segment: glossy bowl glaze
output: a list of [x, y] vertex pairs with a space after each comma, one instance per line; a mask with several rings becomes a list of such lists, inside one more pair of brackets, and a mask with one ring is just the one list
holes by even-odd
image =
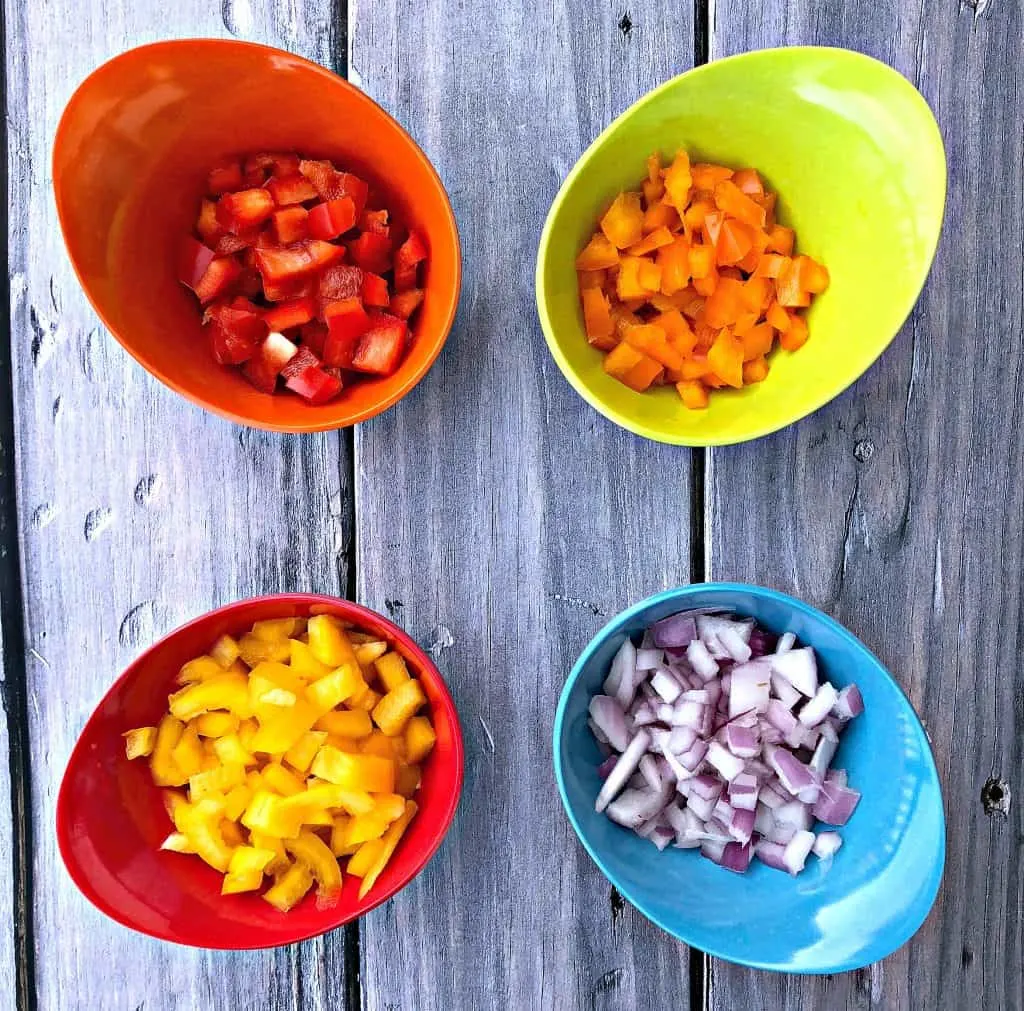
[[[87, 898], [103, 912], [128, 927], [157, 938], [203, 948], [236, 949], [261, 948], [293, 943], [335, 929], [385, 902], [416, 876], [438, 849], [455, 815], [463, 777], [463, 745], [455, 705], [435, 665], [407, 634], [382, 616], [351, 602], [314, 594], [281, 594], [237, 602], [208, 613], [168, 634], [130, 665], [99, 704], [83, 730], [69, 760], [57, 801], [57, 829], [60, 851], [72, 879]], [[255, 892], [221, 896], [222, 875], [194, 856], [161, 851], [160, 844], [174, 828], [163, 806], [162, 789], [153, 785], [147, 761], [126, 761], [122, 735], [127, 729], [155, 724], [167, 709], [167, 695], [176, 689], [175, 676], [183, 663], [206, 652], [221, 634], [241, 635], [258, 619], [330, 613], [388, 641], [422, 682], [438, 741], [423, 768], [423, 780], [415, 799], [420, 808], [380, 878], [362, 900], [358, 899], [359, 880], [347, 875], [338, 905], [320, 910], [312, 893], [287, 914], [274, 909]]]
[[[569, 382], [596, 409], [622, 427], [653, 440], [684, 445], [721, 445], [758, 438], [812, 413], [855, 381], [882, 353], [908, 316], [927, 277], [940, 232], [946, 189], [946, 164], [941, 136], [930, 108], [916, 89], [895, 70], [862, 54], [838, 49], [805, 47], [757, 51], [713, 62], [672, 79], [631, 106], [594, 141], [568, 175], [552, 205], [540, 240], [536, 273], [537, 306], [549, 349]], [[682, 147], [696, 160], [757, 168], [779, 196], [779, 219], [796, 229], [798, 249], [828, 265], [832, 286], [814, 301], [808, 317], [811, 340], [797, 352], [775, 351], [767, 380], [742, 390], [713, 393], [706, 411], [687, 410], [672, 386], [637, 394], [602, 371], [603, 354], [586, 344], [573, 262], [617, 192], [640, 187], [648, 153], [658, 150], [669, 159]]]
[[[442, 348], [454, 319], [461, 282], [461, 260], [455, 219], [443, 185], [424, 153], [400, 125], [362, 92], [318, 65], [280, 50], [238, 41], [199, 39], [157, 43], [130, 50], [100, 67], [75, 91], [62, 116], [54, 143], [53, 170], [57, 207], [66, 245], [82, 286], [105, 325], [134, 358], [162, 382], [204, 408], [241, 423], [271, 430], [301, 432], [338, 428], [368, 419], [398, 401], [424, 376]], [[356, 383], [331, 403], [315, 407], [290, 394], [261, 395], [234, 369], [219, 366], [212, 358], [195, 297], [176, 280], [176, 257], [183, 236], [192, 233], [209, 169], [219, 158], [262, 150], [293, 150], [308, 157], [325, 157], [365, 178], [399, 220], [423, 233], [429, 246], [424, 302], [412, 330], [414, 336], [408, 355], [393, 376]]]
[[[614, 618], [590, 642], [573, 668], [561, 696], [554, 725], [555, 772], [563, 804], [582, 843], [611, 883], [648, 918], [682, 941], [718, 957], [757, 968], [800, 973], [833, 973], [857, 968], [883, 958], [906, 942], [923, 922], [936, 897], [944, 866], [945, 826], [941, 789], [926, 734], [909, 701], [883, 666], [856, 637], [822, 612], [777, 591], [742, 584], [696, 584], [651, 596]], [[865, 710], [845, 731], [833, 766], [848, 770], [850, 783], [863, 796], [848, 824], [838, 829], [844, 841], [830, 868], [812, 856], [804, 873], [794, 878], [753, 861], [749, 873], [739, 876], [692, 852], [671, 847], [663, 851], [593, 810], [600, 783], [596, 768], [602, 759], [586, 721], [589, 699], [600, 690], [612, 658], [626, 636], [638, 636], [651, 622], [687, 608], [724, 608], [752, 617], [775, 634], [792, 631], [801, 643], [814, 647], [824, 676], [840, 688], [855, 681], [863, 694]]]

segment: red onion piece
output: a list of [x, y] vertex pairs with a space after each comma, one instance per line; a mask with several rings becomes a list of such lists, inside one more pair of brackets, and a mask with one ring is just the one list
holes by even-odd
[[784, 858], [785, 854], [785, 846], [762, 838], [754, 848], [754, 855], [762, 862], [772, 868], [788, 872], [788, 868]]
[[648, 753], [641, 758], [639, 765], [639, 770], [647, 784], [652, 790], [659, 791], [662, 785], [662, 781], [654, 755]]
[[852, 719], [864, 711], [863, 699], [859, 688], [855, 685], [850, 685], [840, 690], [835, 706], [835, 713], [843, 720]]
[[697, 637], [696, 616], [694, 612], [684, 611], [668, 617], [657, 622], [651, 627], [654, 643], [660, 647], [684, 647]]
[[794, 649], [782, 655], [776, 654], [771, 658], [772, 667], [775, 672], [786, 680], [803, 695], [810, 698], [816, 693], [818, 686], [817, 664], [812, 649], [806, 648]]
[[838, 851], [842, 844], [842, 838], [837, 832], [825, 831], [817, 834], [812, 850], [815, 855], [822, 859], [829, 859]]
[[619, 755], [611, 755], [602, 762], [597, 768], [597, 772], [602, 780], [606, 779], [613, 769], [618, 761]]
[[796, 636], [791, 632], [786, 632], [779, 638], [775, 651], [776, 655], [780, 655], [789, 652], [793, 647], [796, 641]]
[[646, 671], [655, 669], [662, 665], [664, 657], [663, 650], [656, 648], [642, 648], [637, 650], [635, 661], [635, 669], [641, 671]]
[[750, 842], [756, 817], [754, 810], [745, 810], [737, 809], [732, 811], [731, 819], [728, 827], [733, 838], [744, 845]]
[[719, 673], [719, 665], [711, 655], [706, 645], [699, 639], [694, 639], [687, 649], [686, 655], [688, 661], [697, 675], [704, 681], [708, 681]]
[[740, 635], [736, 628], [730, 625], [722, 627], [718, 630], [716, 637], [722, 648], [738, 663], [744, 663], [751, 659], [752, 652], [747, 640]]
[[723, 856], [727, 843], [707, 840], [701, 843], [700, 848], [701, 855], [709, 859], [716, 864], [721, 864]]
[[838, 698], [838, 694], [833, 686], [826, 681], [818, 689], [814, 696], [804, 705], [799, 714], [799, 719], [802, 724], [808, 727], [815, 727], [824, 720], [832, 709]]
[[625, 713], [615, 700], [605, 695], [596, 695], [590, 700], [589, 711], [590, 717], [595, 725], [604, 735], [607, 742], [620, 752], [624, 751], [629, 744], [630, 732], [627, 726]]
[[858, 791], [826, 781], [822, 784], [820, 792], [813, 809], [814, 816], [826, 823], [832, 825], [844, 825], [849, 819], [857, 805], [861, 796]]
[[773, 696], [777, 699], [788, 709], [792, 709], [803, 697], [787, 680], [780, 675], [773, 673], [771, 676], [771, 691]]
[[607, 805], [607, 813], [610, 818], [625, 827], [636, 828], [660, 812], [666, 805], [667, 799], [662, 792], [643, 789], [627, 789]]
[[708, 747], [707, 761], [718, 770], [724, 779], [731, 780], [743, 772], [744, 766], [743, 760], [732, 754], [717, 741], [712, 741]]
[[735, 667], [731, 673], [729, 693], [729, 714], [730, 718], [749, 711], [765, 712], [769, 704], [771, 667], [766, 663], [759, 660]]
[[605, 810], [611, 800], [615, 797], [638, 767], [641, 758], [648, 749], [652, 739], [647, 731], [639, 729], [604, 782], [595, 804], [595, 809], [599, 813]]
[[720, 862], [721, 866], [729, 870], [739, 873], [744, 873], [749, 867], [752, 851], [750, 846], [736, 842], [730, 842], [724, 848]]
[[802, 870], [814, 844], [815, 839], [813, 833], [806, 831], [798, 831], [786, 846], [783, 859], [789, 874], [796, 875]]
[[650, 682], [651, 686], [661, 699], [670, 704], [675, 702], [683, 692], [683, 686], [677, 677], [669, 668], [662, 667], [655, 671]]

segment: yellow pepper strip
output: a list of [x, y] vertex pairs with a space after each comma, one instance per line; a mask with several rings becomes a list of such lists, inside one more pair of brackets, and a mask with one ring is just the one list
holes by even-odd
[[204, 754], [202, 743], [194, 725], [190, 723], [184, 729], [182, 735], [172, 751], [171, 756], [173, 762], [183, 775], [190, 777], [201, 771]]
[[330, 846], [332, 851], [336, 857], [348, 855], [349, 850], [345, 840], [346, 829], [350, 820], [349, 816], [345, 815], [336, 815], [333, 821]]
[[251, 751], [275, 755], [282, 755], [289, 750], [311, 729], [319, 714], [311, 705], [300, 699], [294, 706], [283, 708], [275, 715], [259, 719], [260, 726], [250, 742]]
[[320, 679], [331, 673], [332, 668], [320, 662], [313, 653], [309, 645], [296, 639], [290, 639], [290, 668], [293, 674], [308, 681]]
[[262, 775], [264, 783], [278, 793], [285, 797], [305, 793], [305, 784], [292, 773], [277, 763], [271, 763], [262, 769]]
[[374, 809], [373, 814], [382, 818], [390, 823], [401, 817], [405, 808], [405, 798], [395, 792], [394, 794], [379, 794], [374, 796]]
[[355, 646], [355, 651], [356, 657], [361, 667], [367, 667], [388, 651], [388, 643], [381, 641], [372, 641], [370, 642], [362, 643]]
[[255, 792], [241, 818], [242, 824], [248, 828], [280, 839], [296, 837], [302, 826], [302, 811], [293, 805], [288, 807], [284, 798], [265, 790]]
[[276, 882], [263, 896], [266, 901], [282, 912], [287, 912], [292, 908], [302, 899], [312, 886], [313, 878], [307, 867], [301, 863], [296, 862], [278, 878]]
[[367, 688], [364, 692], [350, 700], [349, 704], [354, 707], [368, 712], [372, 711], [382, 698], [382, 695], [373, 689]]
[[262, 883], [264, 871], [275, 858], [275, 851], [242, 845], [236, 848], [232, 854], [227, 873], [222, 884], [221, 894], [225, 895], [258, 889]]
[[248, 693], [248, 683], [246, 678], [236, 674], [220, 673], [215, 676], [187, 687], [169, 697], [170, 713], [179, 720], [190, 720], [209, 710], [226, 710], [242, 718], [249, 716]]
[[187, 662], [181, 668], [176, 679], [179, 684], [188, 684], [200, 682], [223, 673], [224, 669], [213, 657], [205, 655]]
[[251, 634], [267, 642], [275, 643], [300, 634], [305, 631], [306, 623], [305, 619], [296, 617], [256, 621], [252, 627]]
[[235, 821], [225, 817], [220, 821], [219, 825], [221, 832], [226, 844], [232, 848], [236, 848], [245, 844], [245, 839], [240, 828]]
[[350, 819], [341, 841], [343, 847], [349, 847], [361, 844], [369, 840], [381, 838], [391, 822], [375, 813], [356, 816]]
[[399, 765], [396, 781], [396, 793], [408, 799], [412, 797], [419, 787], [421, 779], [421, 771], [419, 765]]
[[216, 642], [209, 653], [212, 657], [223, 670], [230, 668], [240, 656], [240, 649], [237, 641], [229, 635], [222, 635]]
[[184, 825], [184, 833], [197, 854], [209, 865], [222, 873], [226, 872], [230, 862], [232, 850], [223, 837], [220, 826], [220, 818], [223, 806], [209, 800], [202, 800], [183, 813]]
[[289, 661], [291, 650], [288, 639], [269, 642], [249, 632], [239, 640], [240, 658], [252, 669], [260, 663], [265, 661], [284, 662]]
[[223, 794], [236, 786], [243, 784], [246, 780], [245, 767], [237, 763], [219, 765], [219, 767], [195, 774], [189, 778], [189, 793], [190, 801], [194, 804], [215, 793]]
[[232, 713], [223, 711], [214, 711], [202, 714], [194, 720], [195, 725], [200, 736], [208, 738], [218, 738], [238, 730], [241, 722], [237, 716]]
[[369, 737], [361, 740], [359, 750], [362, 753], [400, 761], [405, 759], [405, 745], [403, 737], [389, 737], [380, 730], [376, 728]]
[[328, 846], [316, 835], [309, 831], [303, 831], [295, 838], [284, 840], [285, 849], [309, 869], [318, 885], [317, 902], [318, 908], [324, 908], [336, 904], [342, 888], [342, 873], [336, 858]]
[[406, 828], [418, 810], [416, 803], [409, 800], [401, 817], [388, 828], [382, 840], [383, 848], [372, 865], [363, 876], [358, 898], [362, 899], [372, 887], [392, 856]]
[[390, 652], [378, 659], [375, 664], [376, 670], [381, 682], [387, 691], [391, 691], [410, 678], [406, 664], [402, 656], [396, 652]]
[[436, 741], [436, 734], [429, 719], [424, 716], [413, 716], [406, 725], [404, 741], [405, 739], [406, 759], [412, 763], [419, 763], [430, 753]]
[[250, 802], [253, 792], [247, 784], [241, 784], [232, 788], [225, 794], [224, 816], [233, 821], [238, 820]]
[[250, 844], [257, 849], [268, 850], [272, 852], [273, 858], [264, 869], [267, 874], [274, 874], [286, 870], [290, 863], [281, 839], [253, 829], [250, 833]]
[[357, 664], [353, 663], [346, 663], [330, 674], [314, 681], [306, 689], [305, 694], [308, 701], [317, 710], [318, 715], [326, 713], [363, 690], [366, 686]]
[[237, 733], [230, 733], [211, 742], [215, 753], [221, 763], [248, 766], [257, 764], [256, 758], [242, 743]]
[[347, 663], [354, 665], [358, 671], [358, 660], [351, 642], [335, 618], [329, 615], [315, 615], [308, 620], [307, 629], [310, 649], [318, 660], [334, 670]]
[[311, 763], [317, 752], [326, 742], [328, 735], [326, 730], [313, 730], [305, 733], [284, 755], [284, 761], [299, 773], [307, 772]]
[[364, 754], [355, 755], [339, 751], [329, 746], [324, 746], [317, 755], [311, 767], [313, 775], [349, 790], [373, 793], [394, 793], [396, 766], [395, 760]]
[[369, 736], [373, 731], [373, 725], [369, 714], [361, 710], [349, 710], [339, 711], [333, 710], [326, 713], [317, 720], [315, 727], [320, 730], [345, 738], [356, 739]]
[[323, 810], [340, 808], [350, 815], [367, 814], [372, 812], [375, 806], [373, 797], [367, 792], [347, 790], [332, 784], [312, 781], [305, 793], [289, 799], [293, 806], [304, 811]]
[[139, 757], [147, 757], [152, 754], [157, 738], [157, 727], [142, 727], [130, 730], [124, 733], [126, 756], [129, 761]]
[[180, 832], [173, 832], [166, 837], [160, 847], [163, 850], [174, 852], [191, 854], [195, 852], [186, 835]]
[[165, 715], [158, 724], [156, 738], [150, 758], [151, 773], [155, 784], [159, 786], [179, 786], [187, 782], [187, 777], [178, 770], [172, 758], [172, 752], [180, 739], [184, 729], [183, 722], [170, 715]]
[[389, 736], [395, 736], [401, 733], [408, 721], [427, 700], [418, 681], [414, 679], [410, 679], [388, 692], [374, 708], [372, 714], [375, 723]]
[[346, 867], [348, 873], [357, 877], [364, 877], [377, 862], [384, 848], [384, 841], [380, 839], [375, 839], [362, 844], [350, 858]]

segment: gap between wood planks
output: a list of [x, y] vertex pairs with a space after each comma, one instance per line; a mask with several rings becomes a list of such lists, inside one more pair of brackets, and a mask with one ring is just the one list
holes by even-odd
[[[3, 704], [8, 733], [12, 837], [11, 870], [13, 886], [11, 923], [0, 928], [13, 930], [15, 995], [18, 1011], [34, 1011], [36, 1006], [32, 888], [32, 850], [30, 808], [30, 767], [26, 686], [26, 666], [17, 510], [14, 429], [13, 342], [10, 312], [9, 250], [5, 239], [3, 255], [3, 290], [0, 326], [8, 339], [0, 360], [0, 602], [0, 636]], [[2, 126], [2, 166], [0, 170], [3, 193], [8, 191], [8, 132], [5, 118]], [[6, 52], [6, 16], [0, 8], [0, 51]], [[6, 60], [0, 68], [0, 89], [6, 106], [7, 85]], [[0, 213], [5, 238], [9, 232], [6, 201]]]

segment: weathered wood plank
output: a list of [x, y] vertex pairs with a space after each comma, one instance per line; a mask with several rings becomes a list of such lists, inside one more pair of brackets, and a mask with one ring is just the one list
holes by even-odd
[[574, 395], [549, 357], [537, 324], [532, 292], [535, 247], [549, 202], [576, 157], [610, 119], [650, 87], [689, 65], [693, 46], [689, 6], [646, 2], [629, 8], [575, 6], [432, 1], [418, 5], [359, 2], [351, 8], [351, 73], [423, 143], [447, 185], [461, 226], [465, 275], [460, 317], [439, 363], [407, 400], [356, 432], [359, 599], [386, 608], [434, 653], [457, 699], [467, 744], [466, 786], [452, 834], [421, 878], [363, 923], [363, 979], [366, 1010], [505, 1007], [532, 1009], [686, 1007], [689, 990], [686, 950], [611, 897], [609, 887], [573, 835], [559, 803], [551, 769], [550, 735], [558, 693], [577, 654], [609, 615], [650, 592], [687, 580], [689, 565], [689, 453], [643, 442], [611, 426]]
[[[856, 0], [840, 5], [775, 1], [764, 5], [719, 3], [712, 38], [713, 56], [784, 43], [821, 43], [859, 48], [897, 67], [919, 86], [938, 115], [951, 168], [946, 234], [923, 298], [903, 332], [870, 373], [838, 401], [789, 431], [745, 447], [713, 452], [709, 480], [710, 568], [713, 577], [750, 579], [792, 591], [846, 622], [885, 661], [913, 700], [931, 736], [946, 795], [949, 845], [945, 881], [935, 908], [917, 937], [890, 958], [862, 972], [821, 980], [755, 973], [717, 962], [709, 974], [712, 1008], [1022, 1008], [1022, 918], [1024, 907], [1021, 711], [1024, 688], [1019, 658], [1024, 635], [1022, 600], [1024, 481], [1021, 446], [1024, 357], [1021, 304], [1024, 100], [1020, 90], [1022, 7], [1014, 2], [879, 4]], [[1004, 781], [1014, 796], [1007, 818], [982, 806], [982, 787], [990, 778]], [[753, 486], [771, 490], [755, 498], [737, 493]]]
[[344, 25], [330, 4], [307, 5], [303, 14], [291, 2], [142, 4], [114, 2], [23, 4], [7, 3], [7, 110], [10, 133], [11, 219], [9, 228], [18, 470], [32, 765], [37, 992], [40, 1009], [75, 1007], [133, 1009], [339, 1007], [345, 987], [343, 932], [297, 948], [238, 955], [203, 953], [149, 941], [108, 921], [79, 895], [62, 869], [54, 838], [54, 801], [66, 758], [88, 714], [117, 673], [158, 635], [211, 606], [255, 593], [307, 588], [337, 592], [346, 586], [350, 526], [346, 444], [343, 436], [280, 437], [235, 427], [190, 406], [147, 376], [99, 326], [76, 282], [62, 245], [53, 205], [49, 158], [56, 121], [71, 91], [94, 66], [128, 47], [157, 37], [226, 34], [272, 42], [328, 62], [344, 48]]

